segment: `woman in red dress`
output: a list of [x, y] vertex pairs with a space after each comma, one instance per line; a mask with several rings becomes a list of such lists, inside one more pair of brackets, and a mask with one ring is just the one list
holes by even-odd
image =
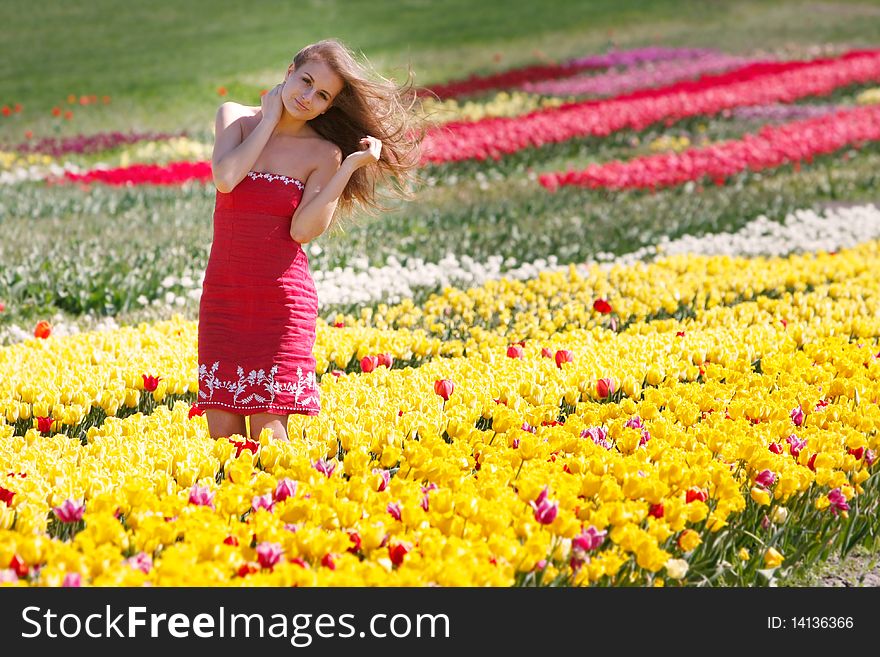
[[362, 66], [347, 47], [329, 38], [301, 49], [288, 68], [284, 81], [263, 95], [259, 108], [226, 101], [217, 112], [212, 163], [213, 180], [217, 190], [213, 221], [214, 235], [200, 300], [198, 346], [199, 406], [205, 409], [211, 437], [246, 436], [245, 416], [250, 416], [250, 438], [256, 440], [265, 426], [271, 429], [275, 438], [287, 440], [287, 420], [291, 413], [314, 415], [320, 411], [320, 396], [313, 353], [318, 301], [303, 245], [323, 234], [336, 220], [337, 206], [346, 212], [357, 204], [370, 210], [380, 208], [375, 192], [378, 176], [397, 179], [396, 195], [406, 197], [405, 185], [413, 176], [421, 135], [415, 128], [415, 88], [397, 85]]

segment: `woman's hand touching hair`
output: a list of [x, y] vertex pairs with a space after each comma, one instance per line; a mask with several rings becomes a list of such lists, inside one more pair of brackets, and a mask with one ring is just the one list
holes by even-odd
[[361, 139], [359, 143], [361, 150], [353, 152], [345, 158], [345, 162], [356, 169], [379, 161], [382, 147], [382, 142], [378, 139], [369, 135]]
[[283, 107], [281, 95], [283, 84], [279, 84], [261, 96], [261, 107], [262, 119], [274, 127], [280, 119], [283, 113]]

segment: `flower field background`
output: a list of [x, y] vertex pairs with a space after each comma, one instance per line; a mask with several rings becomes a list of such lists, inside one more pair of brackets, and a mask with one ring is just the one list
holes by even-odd
[[[209, 38], [191, 43], [191, 68], [172, 67], [160, 41], [109, 68], [95, 62], [116, 52], [100, 30], [91, 57], [80, 47], [87, 28], [71, 28], [67, 78], [35, 53], [18, 52], [19, 78], [0, 80], [0, 526], [0, 583], [39, 586], [337, 586], [766, 586], [805, 583], [822, 563], [876, 553], [880, 519], [880, 281], [880, 6], [873, 3], [646, 3], [636, 12], [598, 1], [589, 12], [561, 0], [541, 14], [489, 1], [482, 29], [449, 8], [401, 12], [398, 3], [372, 2], [340, 19], [333, 31], [387, 70], [410, 61], [425, 92], [420, 110], [430, 122], [415, 199], [376, 217], [361, 216], [306, 246], [321, 305], [315, 352], [323, 409], [318, 417], [291, 416], [287, 444], [267, 434], [211, 440], [198, 402], [197, 327], [201, 282], [212, 238], [211, 125], [217, 104], [228, 99], [255, 105], [314, 24], [277, 32], [250, 16], [249, 29], [268, 29], [261, 53], [234, 39], [219, 64], [196, 54], [217, 47]], [[136, 20], [159, 35], [165, 27], [133, 12], [100, 23], [110, 35]], [[62, 16], [47, 14], [9, 37], [25, 39]], [[377, 27], [366, 42], [359, 38], [364, 20]], [[51, 83], [34, 88], [23, 81], [41, 74]], [[230, 30], [221, 11], [211, 25]]]

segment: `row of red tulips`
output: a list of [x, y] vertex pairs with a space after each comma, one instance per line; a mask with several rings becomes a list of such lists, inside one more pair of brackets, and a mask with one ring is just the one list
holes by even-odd
[[617, 161], [592, 165], [580, 171], [546, 173], [539, 176], [539, 183], [552, 191], [561, 186], [571, 185], [593, 188], [626, 189], [651, 189], [676, 185], [706, 177], [720, 184], [729, 176], [748, 170], [758, 171], [802, 160], [810, 161], [814, 156], [828, 154], [844, 147], [880, 139], [880, 106], [870, 106], [849, 110], [843, 110], [821, 117], [774, 126], [766, 126], [758, 133], [700, 148], [692, 148], [680, 153], [666, 153], [641, 157], [625, 162]]
[[[494, 118], [473, 122], [453, 122], [429, 132], [424, 143], [423, 163], [438, 163], [477, 159], [497, 158], [523, 149], [590, 135], [603, 136], [625, 128], [640, 130], [662, 120], [669, 122], [689, 116], [712, 115], [733, 107], [792, 101], [807, 96], [828, 94], [841, 87], [880, 79], [880, 50], [850, 52], [838, 58], [790, 62], [767, 62], [750, 65], [729, 73], [657, 89], [649, 89], [608, 100], [573, 103], [512, 118]], [[108, 184], [178, 184], [191, 180], [209, 181], [211, 177], [210, 164], [206, 162], [178, 162], [166, 166], [138, 165], [124, 168], [90, 171], [83, 174], [65, 173], [66, 180], [76, 182], [102, 182]]]
[[826, 95], [842, 87], [880, 80], [880, 50], [852, 51], [838, 58], [804, 61], [756, 63], [721, 75], [704, 77], [696, 81], [682, 82], [665, 87], [645, 90], [607, 100], [577, 102], [540, 110], [518, 117], [489, 118], [473, 122], [454, 122], [435, 128], [427, 134], [424, 145], [424, 161], [437, 164], [472, 159], [494, 159], [527, 148], [589, 136], [604, 136], [623, 129], [641, 130], [660, 121], [672, 122], [686, 117], [714, 115], [727, 108], [794, 101], [805, 97]]

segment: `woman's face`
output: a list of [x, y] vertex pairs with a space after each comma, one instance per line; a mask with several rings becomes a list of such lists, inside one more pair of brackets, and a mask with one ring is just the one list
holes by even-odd
[[309, 120], [318, 116], [328, 109], [338, 94], [342, 91], [344, 84], [342, 79], [323, 61], [312, 60], [304, 63], [297, 69], [291, 63], [282, 92], [282, 101], [286, 110], [294, 117]]

